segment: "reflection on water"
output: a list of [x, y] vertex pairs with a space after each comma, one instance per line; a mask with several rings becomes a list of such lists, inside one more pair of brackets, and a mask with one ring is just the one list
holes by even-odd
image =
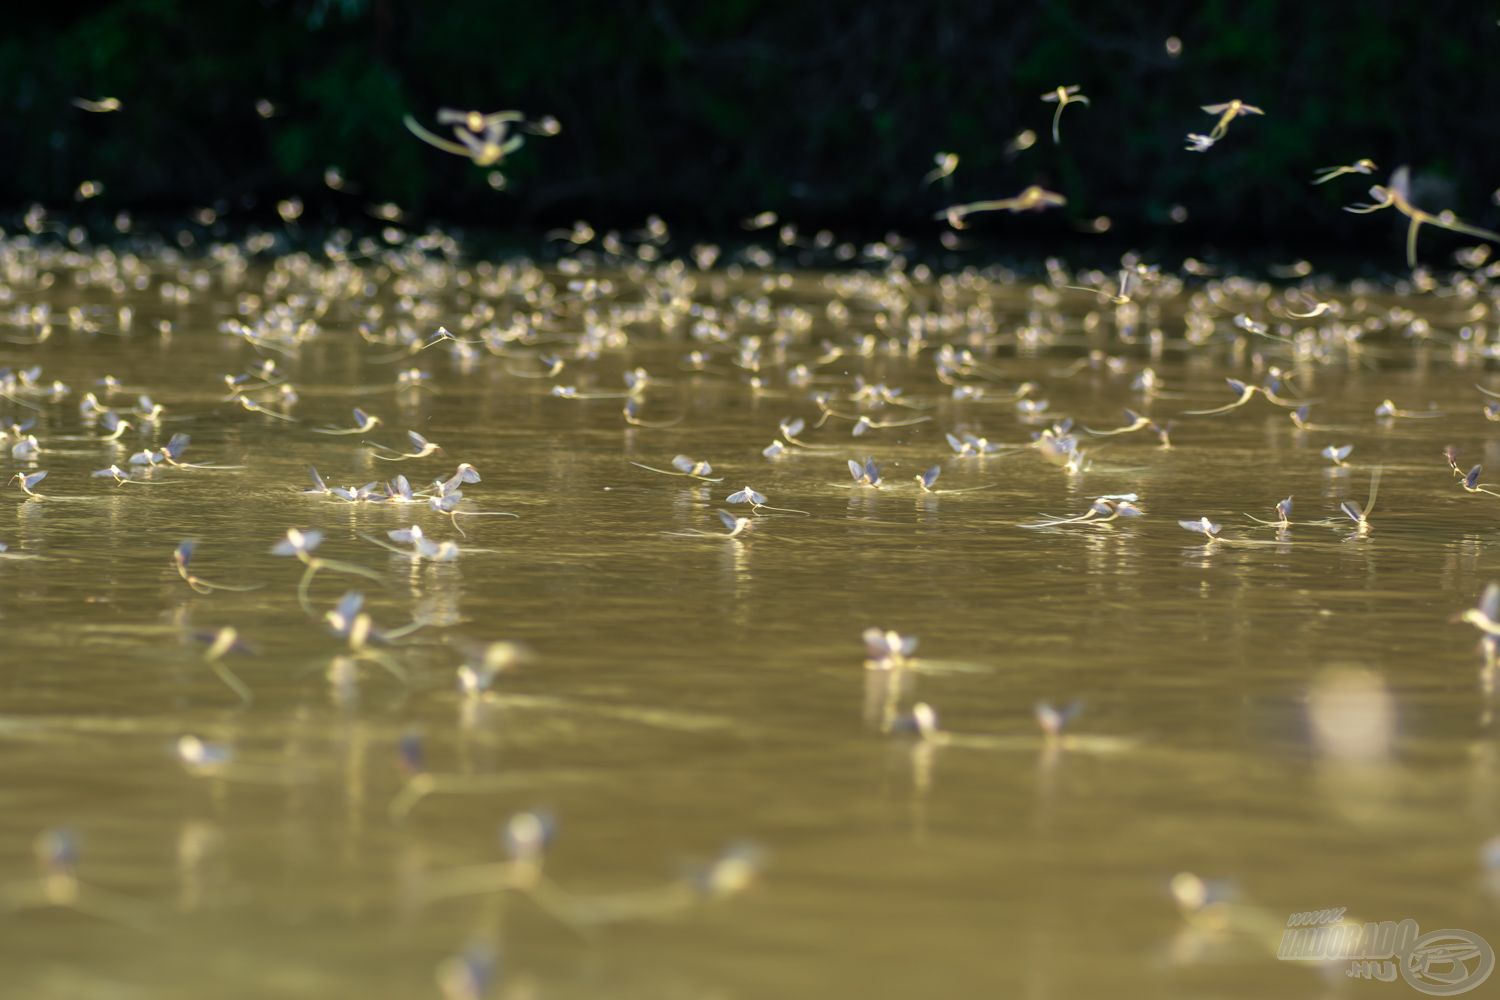
[[6, 474], [44, 472], [3, 493], [0, 725], [5, 764], [0, 859], [6, 981], [16, 996], [328, 996], [568, 997], [1333, 995], [1341, 976], [1274, 958], [1286, 916], [1323, 907], [1500, 937], [1495, 915], [1496, 727], [1478, 632], [1453, 620], [1496, 575], [1497, 499], [1461, 489], [1440, 455], [1452, 443], [1464, 465], [1499, 463], [1484, 410], [1494, 293], [1481, 273], [1420, 285], [1299, 288], [1136, 270], [1126, 302], [1111, 304], [1116, 275], [1055, 270], [1041, 283], [974, 269], [939, 277], [899, 259], [834, 273], [654, 264], [581, 252], [554, 265], [456, 263], [443, 236], [318, 254], [76, 252], [20, 240], [0, 245]]

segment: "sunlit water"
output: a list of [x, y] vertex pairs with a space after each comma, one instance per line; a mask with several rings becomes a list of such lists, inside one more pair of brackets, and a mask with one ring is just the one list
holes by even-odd
[[[1383, 318], [1395, 304], [1433, 318], [1424, 340], [1397, 321], [1317, 364], [1231, 327], [1235, 310], [1264, 316], [1264, 288], [1207, 311], [1219, 332], [1185, 344], [1180, 297], [1120, 333], [1114, 309], [1069, 292], [1024, 345], [1034, 292], [995, 284], [981, 295], [910, 281], [908, 311], [805, 274], [753, 312], [761, 276], [695, 275], [696, 286], [622, 274], [596, 300], [549, 271], [532, 340], [461, 365], [447, 344], [410, 357], [356, 334], [372, 302], [394, 323], [407, 293], [430, 307], [410, 322], [421, 338], [490, 301], [506, 325], [521, 284], [458, 287], [448, 271], [365, 269], [321, 291], [210, 263], [142, 265], [146, 286], [123, 294], [74, 282], [84, 265], [11, 263], [3, 336], [25, 343], [41, 331], [21, 309], [50, 305], [53, 334], [39, 345], [3, 344], [3, 362], [68, 384], [66, 399], [33, 401], [42, 454], [4, 470], [48, 469], [37, 501], [8, 486], [0, 530], [13, 558], [0, 561], [0, 865], [4, 995], [22, 997], [436, 997], [438, 963], [480, 942], [501, 956], [494, 997], [1315, 996], [1394, 989], [1275, 960], [1276, 935], [1291, 912], [1346, 905], [1353, 917], [1500, 933], [1478, 852], [1500, 829], [1500, 755], [1473, 629], [1451, 622], [1500, 571], [1500, 499], [1461, 492], [1439, 453], [1450, 442], [1466, 462], [1500, 463], [1481, 405], [1482, 363], [1454, 345], [1465, 303], [1373, 298], [1349, 312]], [[502, 861], [502, 821], [534, 807], [558, 819], [546, 872], [580, 900], [646, 898], [736, 841], [764, 851], [763, 877], [746, 892], [575, 928], [516, 892], [431, 899], [445, 869]], [[1305, 433], [1264, 398], [1221, 416], [1175, 418], [1170, 451], [1148, 433], [1082, 440], [1093, 467], [1071, 477], [1032, 449], [958, 459], [943, 434], [968, 430], [1017, 447], [1048, 422], [1022, 423], [1009, 393], [1029, 379], [1055, 418], [1107, 429], [1127, 405], [1160, 419], [1229, 402], [1226, 375], [1260, 383], [1254, 355], [1298, 372], [1287, 394], [1316, 401]], [[319, 614], [356, 586], [378, 625], [430, 624], [388, 648], [409, 684], [368, 661], [341, 684], [327, 670], [346, 644], [297, 605], [298, 563], [268, 551], [290, 526], [327, 532], [320, 555], [377, 570], [384, 583], [324, 572], [311, 587]], [[429, 509], [302, 496], [309, 464], [340, 486], [406, 473], [420, 487], [462, 461], [481, 470], [468, 506], [521, 517], [463, 519], [467, 539]], [[106, 913], [38, 905], [33, 838], [56, 827], [77, 832], [82, 896], [99, 889]], [[301, 396], [287, 424], [227, 402], [221, 376], [272, 356]], [[1184, 918], [1167, 886], [1183, 870], [1234, 885], [1248, 918], [1220, 933]], [[813, 390], [834, 392], [838, 412], [931, 421], [854, 437], [836, 416], [776, 461], [761, 456], [784, 416], [818, 419]], [[397, 740], [420, 731], [432, 772], [497, 777], [492, 787], [428, 797], [392, 814], [404, 781]], [[457, 689], [464, 639], [523, 642], [534, 656], [480, 700]], [[244, 470], [157, 470], [146, 487], [88, 477], [181, 429], [193, 436], [185, 460]], [[87, 390], [125, 411], [142, 391], [167, 408], [160, 428], [103, 444], [76, 406]], [[300, 347], [255, 350], [219, 326], [287, 302], [294, 323], [316, 321]], [[860, 633], [871, 625], [917, 636], [933, 670], [868, 672]], [[416, 564], [362, 538], [412, 523], [464, 547], [456, 563]], [[942, 343], [973, 343], [991, 399], [960, 401], [933, 374]], [[1079, 515], [1096, 495], [1137, 492], [1146, 516], [1109, 525], [1026, 530], [1042, 514]], [[209, 669], [193, 633], [234, 626], [253, 651], [225, 661], [254, 694], [247, 707]], [[626, 427], [619, 399], [552, 398], [553, 384], [615, 394], [638, 365], [660, 380], [641, 397], [641, 419], [679, 425]], [[758, 392], [729, 344], [694, 338], [690, 301], [738, 336], [765, 337]], [[731, 540], [714, 511], [747, 483], [797, 514], [765, 514]], [[1087, 702], [1068, 743], [1045, 740], [1031, 714], [1038, 700]], [[587, 326], [619, 327], [599, 355], [543, 379], [542, 353], [569, 355]], [[191, 537], [201, 578], [260, 589], [196, 595], [171, 568], [173, 546]], [[233, 748], [231, 766], [195, 772], [176, 757], [184, 733]], [[400, 446], [410, 427], [445, 451], [401, 464], [376, 461], [364, 440]], [[950, 740], [917, 741], [898, 725], [915, 701], [931, 704]], [[853, 376], [899, 388], [911, 406], [860, 410]], [[1355, 534], [1337, 504], [1366, 500], [1374, 468], [1384, 470], [1369, 533]], [[717, 484], [652, 474], [679, 453], [713, 462]], [[349, 424], [353, 404], [384, 418], [368, 436], [320, 437], [310, 427]], [[851, 486], [845, 460], [871, 456], [883, 467], [882, 489]], [[1249, 521], [1291, 494], [1296, 525], [1282, 534]], [[910, 350], [909, 316], [957, 317]], [[941, 461], [940, 489], [989, 489], [924, 496], [911, 477]], [[1225, 526], [1212, 547], [1176, 524], [1203, 515]], [[160, 293], [194, 271], [209, 278], [181, 304]], [[395, 389], [397, 371], [418, 365], [437, 391]], [[1382, 399], [1440, 418], [1376, 420]], [[1130, 387], [1148, 364], [1163, 381], [1154, 399]], [[1333, 469], [1319, 450], [1353, 443], [1348, 469]], [[678, 297], [667, 325], [638, 306]], [[813, 365], [812, 385], [788, 385], [795, 364]], [[1124, 362], [1073, 365], [1093, 348]], [[94, 382], [109, 372], [127, 388], [108, 396]], [[708, 352], [707, 371], [685, 370], [692, 349]], [[100, 329], [69, 329], [71, 306]]]

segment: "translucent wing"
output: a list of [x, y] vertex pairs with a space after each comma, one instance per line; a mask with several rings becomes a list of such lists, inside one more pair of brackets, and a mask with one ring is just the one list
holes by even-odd
[[750, 502], [750, 492], [748, 487], [732, 493], [724, 499], [726, 503], [735, 504]]
[[1289, 520], [1291, 516], [1293, 508], [1293, 497], [1287, 497], [1276, 504], [1276, 512], [1281, 518]]
[[408, 431], [408, 438], [412, 445], [419, 451], [423, 450], [428, 447], [429, 441], [416, 431]]
[[336, 614], [346, 622], [351, 622], [362, 609], [364, 598], [360, 591], [349, 591], [344, 594], [339, 601], [336, 608]]
[[1361, 522], [1362, 518], [1362, 511], [1360, 505], [1354, 501], [1346, 501], [1340, 504], [1340, 510], [1348, 517], [1357, 524]]
[[921, 476], [921, 480], [924, 486], [930, 489], [936, 483], [940, 476], [942, 471], [940, 465], [934, 465], [924, 472]]
[[726, 511], [720, 510], [717, 512], [722, 522], [728, 530], [733, 531], [737, 526], [738, 522], [738, 518]]
[[272, 554], [285, 556], [305, 551], [309, 552], [315, 549], [321, 542], [323, 537], [322, 532], [318, 531], [299, 532], [289, 531], [286, 537], [276, 543], [271, 549]]
[[308, 470], [310, 479], [315, 489], [319, 492], [327, 492], [328, 488], [322, 477], [318, 472], [315, 467], [309, 466]]
[[1490, 583], [1486, 588], [1479, 602], [1479, 610], [1492, 621], [1500, 620], [1500, 583]]
[[1394, 171], [1387, 185], [1387, 189], [1405, 200], [1410, 201], [1410, 172], [1408, 167], [1403, 165]]
[[180, 433], [173, 434], [165, 448], [166, 453], [174, 459], [179, 458], [189, 445], [191, 440], [190, 436], [185, 433]]
[[1465, 486], [1469, 489], [1475, 489], [1478, 485], [1482, 469], [1482, 465], [1475, 465], [1466, 475], [1464, 479]]
[[693, 471], [695, 462], [687, 456], [679, 454], [673, 458], [671, 463], [673, 467], [684, 473], [689, 473]]
[[800, 434], [805, 427], [805, 421], [800, 418], [782, 420], [780, 424], [780, 429], [785, 436], [790, 437], [794, 437]]
[[1046, 732], [1055, 734], [1060, 732], [1075, 718], [1082, 712], [1085, 703], [1079, 699], [1059, 708], [1043, 701], [1037, 703], [1034, 710], [1039, 726]]
[[849, 471], [854, 482], [858, 483], [864, 480], [865, 477], [863, 465], [856, 460], [850, 459], [847, 463]]
[[174, 557], [179, 564], [184, 567], [188, 566], [191, 560], [195, 547], [195, 543], [189, 539], [180, 543], [177, 547], [174, 553]]

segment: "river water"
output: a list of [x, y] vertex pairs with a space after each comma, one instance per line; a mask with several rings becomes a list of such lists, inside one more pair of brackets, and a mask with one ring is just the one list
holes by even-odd
[[[1481, 852], [1500, 831], [1500, 736], [1476, 630], [1453, 620], [1500, 574], [1500, 497], [1463, 492], [1440, 452], [1500, 467], [1500, 444], [1482, 410], [1494, 292], [1478, 274], [1427, 289], [1306, 283], [1304, 299], [1257, 280], [1151, 277], [1124, 303], [995, 270], [934, 275], [881, 262], [843, 271], [665, 265], [577, 255], [557, 267], [448, 261], [441, 253], [376, 247], [350, 259], [73, 252], [18, 239], [5, 243], [0, 364], [42, 373], [9, 383], [0, 411], [36, 425], [6, 440], [3, 473], [48, 471], [30, 499], [13, 482], [0, 497], [0, 955], [8, 997], [792, 997], [1183, 997], [1344, 996], [1390, 990], [1275, 953], [1289, 915], [1322, 908], [1500, 938], [1495, 874]], [[303, 494], [311, 464], [334, 486], [407, 475], [419, 492], [463, 462], [480, 472], [458, 510], [520, 515], [458, 518], [416, 505]], [[1312, 401], [1303, 431], [1262, 394], [1222, 415], [1183, 416], [1234, 401], [1226, 377], [1260, 386], [1273, 365], [1289, 376], [1276, 398]], [[422, 625], [381, 645], [352, 644], [321, 618], [351, 588], [378, 630]], [[479, 696], [461, 691], [456, 672], [477, 645], [501, 640], [525, 652]], [[182, 432], [192, 437], [179, 462], [240, 468], [136, 467], [124, 485], [89, 475]], [[508, 861], [502, 825], [531, 810], [555, 827], [544, 860]], [[291, 528], [325, 533], [315, 555], [365, 571], [319, 570], [299, 603], [303, 565], [270, 549]], [[461, 548], [453, 561], [415, 560], [372, 542], [410, 524]], [[1088, 467], [1071, 472], [1033, 446], [1033, 435], [1069, 417]], [[862, 632], [873, 627], [920, 639], [911, 657], [867, 666]], [[1141, 517], [1036, 528], [1127, 492], [1137, 494]], [[116, 443], [79, 405], [87, 392], [134, 424]], [[1170, 426], [1170, 449], [1149, 430], [1104, 437], [1128, 407]], [[1050, 738], [1033, 716], [1040, 701], [1083, 708]], [[678, 454], [712, 463], [715, 482], [659, 474]], [[808, 422], [781, 457], [764, 457], [784, 417]], [[368, 434], [317, 434], [313, 428], [352, 427], [354, 405], [382, 419]], [[640, 427], [622, 419], [626, 372], [652, 376], [634, 395]], [[1378, 469], [1378, 498], [1362, 532], [1337, 507], [1367, 501]], [[1001, 443], [993, 455], [956, 455], [948, 433]], [[443, 451], [393, 463], [414, 429]], [[190, 538], [196, 590], [173, 569], [173, 547]], [[725, 503], [746, 485], [793, 513]], [[1248, 520], [1294, 497], [1289, 529]], [[854, 484], [848, 460], [879, 464], [880, 488]], [[477, 991], [462, 983], [463, 957], [496, 970]], [[1203, 517], [1223, 526], [1211, 545], [1176, 523]], [[246, 648], [206, 660], [225, 626]], [[441, 325], [471, 344], [418, 347]], [[937, 714], [925, 737], [909, 723], [919, 702]], [[135, 415], [142, 393], [164, 409], [155, 422]], [[1178, 900], [1198, 877], [1215, 903]], [[719, 508], [753, 520], [730, 538]], [[935, 493], [912, 478], [940, 463]], [[890, 425], [850, 434], [859, 414]], [[1353, 445], [1341, 468], [1319, 451]], [[41, 452], [10, 453], [27, 432]]]

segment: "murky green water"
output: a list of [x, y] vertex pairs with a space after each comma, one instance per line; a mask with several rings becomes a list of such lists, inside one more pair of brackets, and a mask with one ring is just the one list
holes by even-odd
[[[140, 287], [110, 291], [97, 259], [42, 258], [7, 247], [2, 362], [71, 387], [58, 401], [21, 388], [7, 413], [35, 419], [41, 454], [4, 470], [48, 469], [37, 501], [8, 486], [0, 516], [0, 766], [3, 995], [22, 997], [437, 997], [434, 968], [478, 941], [501, 954], [495, 997], [1311, 996], [1399, 991], [1275, 960], [1275, 938], [1291, 912], [1346, 905], [1353, 917], [1500, 933], [1478, 853], [1500, 830], [1497, 735], [1472, 628], [1451, 622], [1500, 571], [1500, 499], [1460, 491], [1439, 450], [1500, 466], [1482, 404], [1483, 360], [1454, 338], [1483, 298], [1337, 296], [1345, 315], [1302, 321], [1307, 351], [1235, 329], [1237, 311], [1267, 320], [1267, 288], [1218, 286], [1214, 300], [1149, 289], [1138, 321], [1077, 295], [1016, 285], [799, 276], [766, 293], [762, 276], [607, 270], [607, 288], [566, 273], [368, 263], [343, 268], [142, 262]], [[1049, 421], [1022, 423], [1009, 393], [1031, 380], [1049, 418], [1113, 428], [1126, 405], [1160, 419], [1229, 402], [1226, 375], [1260, 383], [1257, 359], [1296, 372], [1288, 395], [1314, 400], [1307, 432], [1262, 397], [1220, 417], [1176, 417], [1169, 451], [1147, 433], [1080, 440], [1093, 466], [1072, 476], [1028, 447], [980, 459], [954, 457], [943, 434], [967, 431], [1018, 447]], [[320, 572], [310, 592], [319, 615], [353, 585], [378, 626], [429, 623], [383, 650], [409, 683], [369, 660], [329, 677], [347, 643], [298, 606], [299, 565], [268, 550], [292, 526], [327, 533], [319, 555], [376, 570], [381, 582]], [[500, 824], [527, 808], [557, 817], [546, 873], [570, 898], [572, 920], [453, 870], [503, 861]], [[355, 486], [404, 471], [419, 488], [464, 461], [481, 470], [466, 507], [521, 516], [461, 519], [467, 538], [429, 509], [301, 495], [311, 463], [333, 484]], [[683, 867], [746, 840], [765, 853], [761, 880], [714, 900], [681, 892]], [[285, 423], [228, 402], [222, 377], [272, 357], [301, 397]], [[819, 418], [810, 392], [831, 391], [837, 412], [929, 421], [854, 437], [837, 416], [776, 461], [761, 456], [783, 417]], [[457, 690], [465, 639], [523, 642], [534, 656], [480, 699]], [[77, 834], [78, 905], [45, 905], [36, 867], [33, 838], [60, 827]], [[244, 470], [157, 469], [144, 486], [88, 476], [181, 430], [193, 436], [184, 460]], [[109, 445], [78, 413], [85, 391], [125, 412], [143, 392], [165, 407], [164, 423]], [[1226, 924], [1183, 917], [1167, 886], [1183, 870], [1235, 885], [1240, 904]], [[414, 356], [358, 336], [359, 323], [497, 338], [466, 364], [445, 343]], [[405, 782], [397, 741], [420, 731], [430, 772], [459, 787], [391, 813]], [[1019, 527], [1121, 492], [1138, 493], [1146, 516], [1105, 526]], [[417, 563], [366, 540], [411, 523], [463, 547], [454, 563]], [[872, 625], [921, 638], [916, 670], [867, 671], [860, 633]], [[248, 707], [212, 672], [193, 633], [234, 626], [253, 651], [224, 661], [254, 694]], [[959, 401], [933, 371], [941, 344], [971, 345], [989, 398]], [[760, 514], [749, 532], [728, 539], [714, 510], [747, 483], [797, 514]], [[619, 398], [555, 399], [553, 385], [614, 394], [637, 365], [659, 380], [640, 396], [640, 418], [674, 427], [626, 427]], [[196, 594], [172, 569], [172, 547], [191, 537], [202, 579], [260, 589]], [[1043, 737], [1031, 714], [1038, 700], [1087, 702], [1063, 741]], [[386, 464], [360, 442], [400, 445], [408, 428], [443, 446], [440, 456]], [[233, 751], [229, 764], [193, 769], [177, 758], [184, 733]], [[937, 710], [942, 734], [927, 740], [889, 731], [920, 700]], [[1374, 468], [1384, 470], [1369, 533], [1355, 533], [1337, 503], [1366, 499]], [[712, 462], [719, 484], [652, 474], [678, 453]], [[853, 377], [900, 388], [908, 405], [861, 409]], [[385, 420], [367, 436], [319, 436], [311, 427], [349, 424], [354, 404]], [[1282, 533], [1247, 520], [1291, 494], [1296, 525]], [[745, 336], [762, 337], [758, 390], [734, 359]], [[850, 487], [847, 458], [880, 463], [883, 488]], [[282, 317], [255, 347], [220, 326]], [[1203, 515], [1225, 526], [1211, 547], [1176, 524]], [[988, 489], [927, 496], [911, 477], [941, 461], [939, 490]], [[437, 390], [397, 390], [397, 372], [417, 365]], [[1441, 417], [1376, 420], [1382, 399]], [[1334, 470], [1318, 451], [1348, 442], [1349, 468]], [[1163, 382], [1154, 398], [1131, 387], [1147, 365]], [[1215, 329], [1188, 345], [1185, 313]], [[568, 359], [555, 378], [540, 376], [551, 352]], [[1360, 350], [1337, 331], [1369, 325]], [[1396, 307], [1428, 320], [1418, 339]], [[1076, 365], [1094, 349], [1120, 362]]]

